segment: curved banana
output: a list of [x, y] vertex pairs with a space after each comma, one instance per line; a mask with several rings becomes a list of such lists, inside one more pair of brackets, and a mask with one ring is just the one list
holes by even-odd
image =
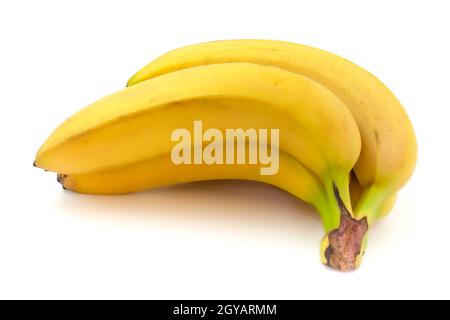
[[324, 192], [322, 183], [315, 175], [294, 158], [285, 152], [280, 151], [279, 160], [279, 171], [273, 175], [261, 175], [259, 171], [259, 165], [255, 164], [226, 165], [222, 164], [209, 165], [204, 163], [196, 165], [177, 165], [172, 162], [170, 155], [159, 156], [154, 158], [111, 170], [80, 174], [58, 174], [58, 180], [65, 189], [87, 194], [114, 195], [131, 193], [171, 185], [199, 181], [234, 179], [235, 180], [250, 180], [270, 184], [288, 192], [314, 206], [320, 215], [324, 225], [325, 232], [330, 232], [333, 228], [330, 218], [330, 212], [334, 210], [334, 216], [339, 214], [337, 206], [330, 206]]
[[[258, 165], [208, 165], [204, 164], [187, 166], [174, 165], [169, 155], [162, 156], [143, 161], [130, 165], [110, 170], [83, 174], [58, 174], [58, 180], [65, 189], [85, 194], [110, 195], [126, 194], [171, 185], [199, 181], [234, 179], [235, 180], [250, 180], [265, 183], [277, 187], [290, 193], [313, 206], [319, 214], [322, 220], [326, 234], [333, 231], [332, 216], [336, 217], [340, 215], [338, 206], [330, 205], [323, 189], [323, 184], [315, 175], [289, 154], [280, 151], [279, 157], [280, 169], [275, 175], [260, 175]], [[357, 202], [363, 190], [356, 178], [351, 180], [351, 193], [352, 203]], [[355, 265], [350, 267], [346, 264], [332, 265], [330, 266], [346, 271], [358, 266], [361, 257], [358, 256], [351, 258], [355, 260]], [[380, 209], [384, 215], [392, 208], [395, 197]], [[323, 248], [321, 255], [323, 264], [330, 264], [324, 254], [327, 248]], [[360, 255], [361, 248], [354, 253]]]
[[[58, 175], [58, 180], [66, 189], [81, 193], [91, 194], [112, 195], [129, 193], [156, 188], [169, 185], [198, 181], [233, 179], [257, 181], [277, 187], [290, 193], [315, 207], [321, 217], [326, 234], [332, 232], [334, 226], [330, 216], [340, 217], [339, 207], [329, 203], [323, 189], [323, 185], [317, 177], [294, 158], [281, 150], [279, 157], [280, 169], [275, 175], [260, 175], [258, 165], [211, 165], [203, 164], [190, 166], [173, 164], [169, 155], [161, 156], [123, 167], [110, 170], [83, 174], [63, 175]], [[326, 264], [344, 271], [348, 271], [357, 267], [360, 261], [361, 247], [346, 252], [354, 263], [350, 264], [341, 262], [332, 264], [325, 255], [326, 247], [321, 253], [321, 260]], [[361, 186], [352, 179], [352, 197], [362, 191]]]
[[260, 40], [229, 40], [197, 44], [174, 50], [157, 58], [139, 71], [128, 82], [128, 86], [171, 72], [188, 68], [219, 63], [248, 62], [257, 64], [274, 66], [304, 75], [324, 85], [338, 96], [347, 106], [355, 118], [361, 134], [362, 142], [361, 156], [353, 169], [364, 188], [364, 193], [354, 216], [359, 219], [367, 217], [369, 224], [379, 218], [380, 207], [392, 197], [408, 181], [415, 167], [417, 152], [416, 138], [411, 124], [406, 113], [397, 99], [383, 83], [364, 69], [334, 54], [304, 45], [278, 41]]
[[[258, 165], [244, 164], [236, 166], [228, 165], [209, 165], [205, 164], [186, 166], [175, 165], [171, 160], [169, 155], [160, 156], [123, 167], [115, 168], [111, 170], [94, 172], [82, 174], [58, 174], [58, 180], [65, 189], [84, 194], [111, 195], [127, 194], [172, 185], [190, 182], [214, 180], [248, 180], [260, 182], [275, 186], [292, 194], [298, 198], [314, 206], [323, 218], [325, 231], [329, 232], [331, 227], [327, 226], [329, 222], [326, 213], [334, 208], [327, 208], [327, 203], [324, 197], [323, 183], [314, 174], [289, 154], [280, 151], [279, 157], [280, 169], [275, 175], [261, 175]], [[352, 209], [357, 206], [364, 190], [356, 177], [352, 176], [350, 183], [350, 190]], [[394, 195], [380, 208], [379, 216], [385, 216], [391, 211], [395, 203], [396, 195]]]
[[[325, 87], [306, 77], [277, 68], [246, 63], [234, 63], [203, 66], [173, 72], [125, 89], [102, 99], [77, 113], [57, 128], [39, 150], [34, 164], [47, 170], [72, 175], [112, 170], [169, 154], [174, 144], [170, 139], [172, 131], [184, 127], [195, 137], [191, 124], [196, 120], [202, 120], [206, 128], [216, 128], [224, 132], [228, 128], [263, 128], [280, 130], [280, 149], [294, 157], [319, 177], [324, 186], [328, 210], [326, 228], [332, 232], [355, 238], [350, 247], [348, 238], [334, 237], [339, 241], [329, 246], [335, 251], [327, 250], [328, 261], [331, 266], [342, 269], [352, 269], [356, 267], [356, 261], [361, 252], [361, 237], [367, 232], [367, 224], [353, 220], [348, 186], [350, 170], [358, 159], [360, 148], [360, 138], [357, 126], [352, 116], [343, 103]], [[360, 232], [350, 234], [352, 225], [362, 226]]]

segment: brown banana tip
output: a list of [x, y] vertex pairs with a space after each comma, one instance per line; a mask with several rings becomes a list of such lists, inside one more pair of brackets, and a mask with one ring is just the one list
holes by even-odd
[[61, 184], [64, 189], [67, 189], [64, 186], [65, 178], [66, 180], [67, 176], [66, 174], [57, 174], [57, 181]]

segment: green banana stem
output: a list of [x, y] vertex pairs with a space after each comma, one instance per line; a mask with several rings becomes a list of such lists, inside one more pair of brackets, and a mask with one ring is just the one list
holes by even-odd
[[340, 216], [340, 212], [339, 207], [335, 204], [335, 200], [330, 201], [330, 197], [328, 197], [324, 194], [320, 199], [318, 199], [314, 205], [321, 218], [325, 232], [325, 234], [335, 229], [339, 226]]
[[342, 207], [343, 206], [347, 212], [351, 215], [353, 214], [352, 211], [350, 195], [349, 188], [349, 179], [348, 175], [341, 175], [343, 176], [338, 176], [334, 179], [331, 178], [324, 182], [325, 186], [326, 199], [327, 207], [327, 214], [325, 214], [323, 219], [324, 221], [325, 232], [328, 233], [338, 228], [340, 224]]
[[388, 188], [378, 185], [374, 184], [364, 190], [360, 200], [355, 211], [355, 217], [358, 219], [366, 218], [369, 225], [370, 225], [379, 218], [380, 211], [383, 205], [394, 193]]

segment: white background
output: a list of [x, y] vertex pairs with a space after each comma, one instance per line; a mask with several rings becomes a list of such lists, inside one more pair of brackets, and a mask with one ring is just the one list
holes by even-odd
[[[450, 298], [449, 248], [450, 209], [446, 204], [449, 198], [450, 66], [448, 1], [158, 1], [3, 1], [0, 5], [0, 99], [1, 117], [0, 298], [256, 298]], [[85, 196], [63, 191], [53, 175], [32, 167], [35, 152], [55, 126], [76, 111], [103, 96], [122, 88], [129, 76], [152, 59], [171, 49], [198, 42], [231, 38], [259, 38], [285, 40], [312, 45], [341, 55], [365, 67], [385, 82], [402, 101], [414, 124], [419, 141], [419, 161], [414, 177], [401, 193], [393, 213], [371, 229], [369, 247], [360, 270], [350, 274], [336, 273], [320, 265], [318, 253], [322, 230], [320, 219], [308, 206], [281, 191], [254, 183], [220, 182], [204, 183], [115, 197]]]

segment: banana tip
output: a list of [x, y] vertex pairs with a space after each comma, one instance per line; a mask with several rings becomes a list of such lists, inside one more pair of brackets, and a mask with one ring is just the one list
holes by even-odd
[[64, 184], [65, 181], [67, 177], [67, 175], [63, 174], [57, 174], [57, 182], [59, 182], [62, 186], [65, 191], [66, 189], [66, 188]]

